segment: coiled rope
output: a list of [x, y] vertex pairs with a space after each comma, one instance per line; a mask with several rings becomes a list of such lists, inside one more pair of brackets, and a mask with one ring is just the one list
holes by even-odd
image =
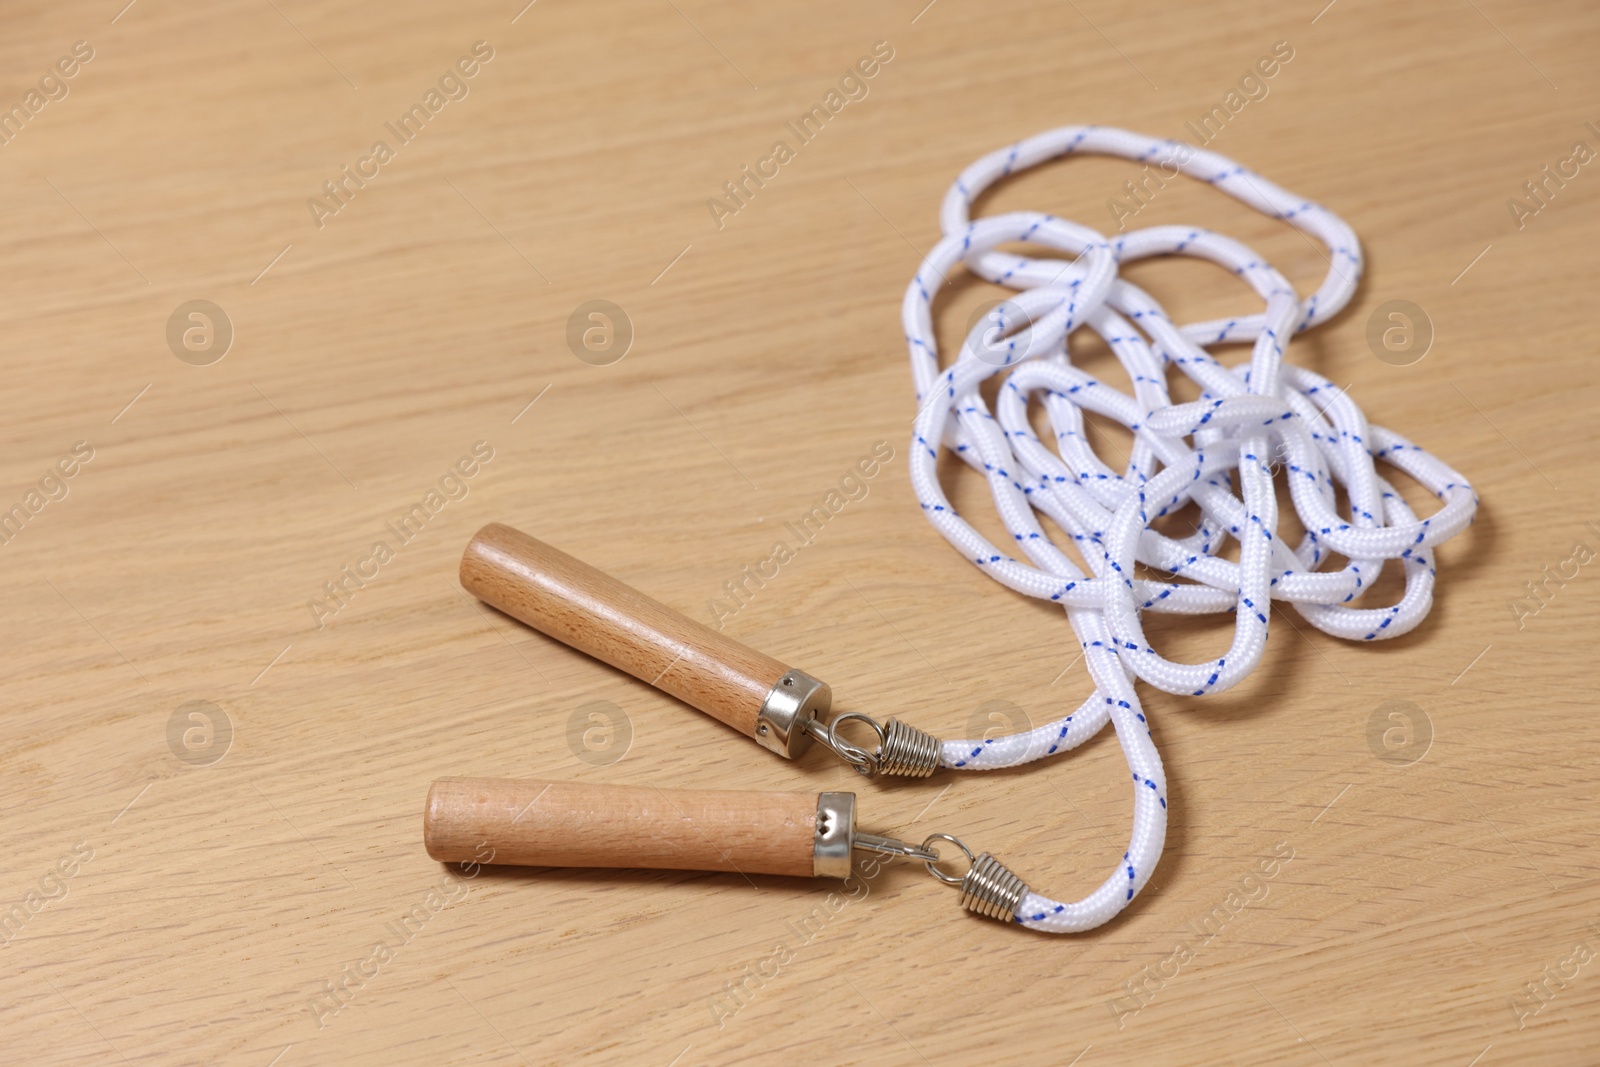
[[[904, 298], [902, 314], [918, 401], [909, 465], [913, 486], [932, 525], [979, 569], [1008, 588], [1064, 606], [1097, 689], [1075, 712], [1055, 722], [1007, 737], [944, 742], [941, 764], [970, 771], [1012, 766], [1075, 748], [1111, 720], [1133, 777], [1134, 819], [1129, 847], [1117, 869], [1088, 897], [1064, 904], [1029, 891], [1015, 910], [1016, 922], [1051, 933], [1098, 927], [1125, 908], [1151, 877], [1165, 841], [1168, 801], [1165, 774], [1136, 691], [1136, 678], [1172, 694], [1202, 696], [1230, 688], [1248, 675], [1263, 654], [1274, 599], [1288, 604], [1313, 626], [1336, 637], [1370, 642], [1414, 629], [1431, 607], [1435, 573], [1432, 549], [1470, 523], [1478, 501], [1464, 477], [1404, 437], [1368, 422], [1359, 407], [1327, 379], [1282, 361], [1289, 338], [1336, 315], [1352, 295], [1363, 267], [1358, 239], [1339, 217], [1217, 154], [1108, 127], [1064, 127], [987, 155], [962, 172], [940, 211], [944, 237], [923, 261]], [[1239, 241], [1190, 226], [1152, 226], [1111, 239], [1081, 224], [1029, 211], [971, 220], [972, 202], [996, 181], [1048, 160], [1083, 152], [1165, 163], [1318, 240], [1327, 250], [1330, 271], [1317, 291], [1302, 301], [1284, 276]], [[1151, 295], [1118, 275], [1123, 263], [1160, 255], [1196, 256], [1232, 271], [1265, 302], [1260, 314], [1178, 326]], [[956, 266], [1018, 292], [977, 325], [952, 364], [942, 370], [930, 315], [934, 296]], [[1175, 663], [1153, 649], [1140, 624], [1142, 611], [1184, 614], [1236, 613], [1234, 635], [1227, 653], [1200, 663]], [[957, 514], [940, 485], [936, 463], [944, 447], [984, 474], [1013, 545], [996, 547]], [[1082, 326], [1102, 337], [1132, 382], [1131, 395], [1073, 366], [1068, 338]], [[1133, 432], [1134, 445], [1120, 474], [1100, 459], [1086, 435], [1085, 410], [1119, 422]], [[1374, 466], [1379, 459], [1409, 475], [1443, 501], [1433, 516], [1420, 520]], [[1392, 606], [1351, 606], [1394, 559], [1404, 568], [1405, 591]], [[1280, 537], [1274, 466], [1284, 478], [1305, 536], [1293, 548]], [[1151, 525], [1193, 501], [1202, 516], [1190, 535], [1169, 537]], [[1070, 537], [1094, 574], [1088, 575], [1045, 534], [1041, 512]], [[1175, 405], [1168, 394], [1168, 371], [1174, 367], [1198, 385], [1200, 399]], [[1221, 343], [1252, 343], [1249, 360], [1226, 367], [1205, 350]], [[1056, 438], [1054, 452], [1035, 434], [1028, 413], [1037, 394]], [[995, 250], [1002, 244], [1032, 245], [1073, 259], [1035, 258]], [[993, 412], [979, 394], [980, 383], [1004, 373]], [[1135, 564], [1175, 576], [1171, 582], [1139, 577]], [[1239, 544], [1237, 563], [1219, 555], [1230, 537]], [[1339, 570], [1322, 570], [1334, 553], [1349, 561]], [[1348, 516], [1338, 512], [1336, 486], [1346, 493]]]

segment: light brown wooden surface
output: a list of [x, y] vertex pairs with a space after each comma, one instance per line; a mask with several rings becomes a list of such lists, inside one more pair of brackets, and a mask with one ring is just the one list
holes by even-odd
[[778, 661], [671, 608], [562, 551], [502, 524], [489, 524], [469, 541], [458, 572], [464, 589], [498, 609], [545, 634], [671, 694], [755, 740], [761, 706], [788, 668]]
[[[751, 5], [706, 0], [421, 4], [417, 3], [10, 4], [0, 42], [0, 104], [18, 102], [81, 39], [94, 55], [0, 152], [4, 200], [0, 504], [19, 503], [59, 461], [75, 473], [1, 550], [6, 583], [0, 906], [37, 905], [0, 950], [0, 1050], [24, 1063], [593, 1064], [1579, 1064], [1600, 1058], [1600, 886], [1596, 879], [1596, 598], [1588, 553], [1600, 543], [1594, 278], [1600, 265], [1600, 173], [1589, 163], [1519, 225], [1506, 203], [1600, 126], [1593, 4], [1450, 0], [1120, 5], [1107, 0]], [[1089, 121], [1180, 137], [1281, 40], [1295, 53], [1211, 146], [1342, 214], [1364, 240], [1370, 266], [1351, 308], [1289, 352], [1468, 475], [1484, 500], [1476, 526], [1440, 550], [1435, 613], [1406, 639], [1357, 648], [1275, 619], [1265, 664], [1244, 686], [1201, 702], [1144, 691], [1173, 797], [1167, 851], [1151, 885], [1119, 920], [1083, 937], [1040, 937], [961, 914], [954, 893], [903, 864], [831, 899], [818, 882], [720, 874], [486, 871], [462, 883], [425, 855], [418, 824], [429, 782], [453, 774], [713, 788], [859, 791], [862, 830], [957, 833], [1068, 899], [1096, 886], [1126, 847], [1130, 783], [1111, 736], [1032, 770], [867, 786], [822, 750], [785, 763], [639, 682], [486, 611], [455, 582], [461, 547], [488, 520], [527, 529], [704, 622], [721, 600], [726, 632], [832, 683], [837, 709], [897, 715], [946, 737], [1070, 711], [1088, 685], [1062, 613], [1005, 592], [966, 563], [926, 525], [904, 476], [912, 400], [897, 308], [954, 174], [981, 153], [1056, 125]], [[1203, 187], [1166, 188], [1137, 221], [1205, 224], [1251, 243], [1308, 292], [1326, 266], [1310, 243]], [[882, 40], [894, 54], [848, 107], [718, 230], [706, 204]], [[1112, 160], [1069, 160], [1030, 173], [988, 197], [982, 209], [1035, 208], [1112, 227], [1106, 203], [1138, 169]], [[319, 228], [307, 206], [481, 40], [494, 50], [444, 109]], [[752, 598], [730, 614], [725, 589], [880, 443], [895, 454]], [[1130, 272], [1183, 320], [1258, 306], [1221, 271], [1157, 262]], [[168, 318], [198, 298], [223, 307], [236, 333], [225, 359], [195, 367], [168, 350]], [[1426, 359], [1392, 367], [1367, 346], [1369, 319], [1398, 298], [1423, 307], [1437, 333]], [[568, 349], [568, 317], [600, 298], [624, 307], [635, 334], [625, 359], [597, 367]], [[1216, 654], [1226, 623], [1157, 618], [1150, 631], [1177, 658]], [[937, 307], [947, 342], [997, 290], [962, 282]], [[1410, 764], [1374, 754], [1395, 700], [1413, 704]], [[388, 528], [433, 491], [445, 504], [408, 540]], [[955, 503], [983, 514], [985, 487], [952, 469]], [[1573, 567], [1521, 621], [1509, 603]], [[493, 453], [469, 480], [451, 472], [478, 441]]]
[[527, 865], [545, 867], [599, 867], [738, 872], [813, 878], [818, 799], [814, 793], [736, 790], [672, 789], [552, 780], [451, 777], [437, 780], [429, 790], [424, 817], [424, 838], [430, 856], [442, 862], [457, 864], [463, 876], [476, 877], [475, 865]]

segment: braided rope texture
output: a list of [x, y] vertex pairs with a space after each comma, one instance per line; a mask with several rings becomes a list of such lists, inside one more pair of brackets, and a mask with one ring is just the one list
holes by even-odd
[[[1410, 441], [1368, 421], [1358, 406], [1330, 381], [1282, 360], [1290, 338], [1331, 318], [1351, 299], [1363, 267], [1355, 232], [1335, 214], [1214, 153], [1106, 127], [1064, 127], [994, 152], [965, 169], [941, 206], [942, 239], [923, 261], [904, 296], [902, 315], [918, 405], [908, 469], [922, 508], [935, 529], [983, 572], [1010, 589], [1063, 605], [1097, 689], [1072, 715], [1029, 731], [994, 739], [945, 741], [939, 757], [945, 767], [974, 770], [1014, 766], [1074, 748], [1112, 722], [1132, 776], [1135, 815], [1128, 850], [1102, 885], [1076, 903], [1060, 903], [1030, 890], [1016, 908], [1015, 921], [1036, 930], [1065, 933], [1094, 929], [1122, 911], [1149, 880], [1164, 846], [1168, 801], [1164, 771], [1136, 691], [1136, 679], [1170, 693], [1198, 697], [1228, 689], [1246, 677], [1262, 657], [1276, 600], [1325, 633], [1357, 642], [1393, 638], [1416, 628], [1432, 606], [1435, 547], [1471, 523], [1478, 500], [1464, 477]], [[1013, 212], [972, 220], [971, 205], [985, 190], [1013, 173], [1063, 156], [1086, 153], [1164, 162], [1322, 243], [1331, 266], [1321, 286], [1303, 301], [1281, 273], [1236, 239], [1188, 226], [1154, 226], [1111, 237], [1049, 214]], [[1121, 265], [1151, 256], [1193, 256], [1230, 270], [1265, 303], [1261, 313], [1178, 326], [1148, 292], [1119, 276]], [[931, 319], [934, 296], [956, 267], [1017, 292], [977, 324], [950, 365], [942, 368]], [[1173, 662], [1152, 648], [1140, 624], [1143, 611], [1183, 614], [1234, 613], [1234, 633], [1226, 653], [1200, 663]], [[1012, 545], [996, 547], [957, 514], [940, 485], [936, 463], [945, 448], [984, 475]], [[1068, 339], [1081, 327], [1100, 335], [1128, 376], [1132, 394], [1074, 367]], [[1100, 459], [1086, 434], [1086, 410], [1127, 426], [1135, 441], [1120, 473]], [[1429, 518], [1419, 518], [1377, 470], [1379, 460], [1416, 480], [1442, 502]], [[1404, 570], [1404, 591], [1391, 606], [1353, 604], [1392, 561]], [[1293, 547], [1280, 537], [1276, 478], [1282, 477], [1305, 535]], [[1152, 525], [1193, 503], [1201, 516], [1190, 534], [1170, 537]], [[1069, 537], [1094, 573], [1086, 574], [1040, 527], [1041, 513]], [[1167, 387], [1174, 369], [1198, 386], [1199, 399], [1174, 404]], [[1037, 396], [1054, 435], [1054, 451], [1034, 431], [1028, 414]], [[1208, 348], [1249, 344], [1249, 358], [1225, 366]], [[979, 393], [981, 382], [1003, 375], [993, 411]], [[1173, 576], [1171, 581], [1136, 577], [1135, 564]], [[1048, 254], [1037, 258], [996, 249], [1034, 246]], [[1222, 557], [1229, 539], [1238, 542], [1238, 562]]]

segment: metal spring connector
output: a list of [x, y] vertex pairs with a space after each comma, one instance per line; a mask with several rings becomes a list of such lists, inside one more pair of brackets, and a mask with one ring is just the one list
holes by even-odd
[[984, 852], [978, 857], [961, 882], [961, 906], [979, 915], [1004, 922], [1011, 922], [1023, 898], [1029, 891], [1028, 887], [1021, 879], [988, 853]]
[[1029, 888], [1022, 880], [987, 852], [976, 857], [960, 839], [952, 835], [937, 832], [929, 836], [920, 847], [924, 852], [929, 851], [936, 841], [945, 841], [955, 846], [968, 860], [969, 868], [962, 878], [939, 869], [937, 859], [925, 862], [929, 873], [946, 884], [959, 887], [962, 907], [978, 915], [1004, 922], [1011, 922]]
[[[847, 713], [826, 724], [816, 718], [806, 721], [805, 730], [869, 779], [879, 774], [919, 778], [931, 776], [940, 765], [941, 740], [893, 717], [882, 724], [862, 713]], [[851, 742], [840, 732], [841, 726], [852, 721], [862, 722], [875, 734], [878, 743], [875, 751], [870, 751]]]
[[879, 774], [920, 778], [931, 776], [939, 766], [941, 741], [935, 737], [895, 718], [890, 718], [884, 725], [882, 741], [877, 756]]

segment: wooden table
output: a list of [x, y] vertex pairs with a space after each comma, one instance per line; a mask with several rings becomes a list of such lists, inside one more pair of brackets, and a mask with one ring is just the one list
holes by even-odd
[[[6, 129], [1, 504], [25, 509], [5, 543], [1, 1045], [14, 1063], [501, 1063], [1576, 1064], [1600, 1055], [1600, 886], [1595, 877], [1594, 552], [1600, 541], [1593, 276], [1600, 265], [1600, 169], [1547, 181], [1580, 141], [1600, 150], [1593, 5], [1478, 2], [1154, 5], [935, 2], [761, 6], [711, 2], [379, 4], [109, 2], [13, 10], [2, 41]], [[448, 773], [757, 789], [853, 788], [854, 775], [822, 752], [785, 764], [650, 689], [480, 607], [456, 585], [456, 561], [474, 529], [499, 519], [560, 545], [696, 617], [880, 442], [895, 458], [725, 624], [727, 632], [833, 682], [841, 708], [903, 716], [943, 736], [1064, 715], [1088, 690], [1061, 613], [1004, 591], [965, 564], [922, 519], [904, 472], [912, 400], [897, 307], [954, 174], [981, 153], [1059, 124], [1095, 122], [1182, 138], [1279, 42], [1293, 54], [1214, 135], [1212, 147], [1337, 210], [1362, 235], [1370, 266], [1352, 307], [1290, 352], [1469, 475], [1484, 501], [1476, 525], [1441, 550], [1434, 615], [1406, 639], [1360, 648], [1279, 622], [1262, 669], [1236, 690], [1201, 701], [1144, 691], [1174, 798], [1166, 854], [1150, 888], [1116, 921], [1085, 936], [1043, 937], [970, 917], [917, 868], [893, 865], [834, 910], [817, 883], [685, 873], [445, 869], [423, 854], [419, 810], [430, 780]], [[857, 786], [870, 829], [959, 832], [1058, 897], [1087, 893], [1122, 852], [1131, 809], [1123, 759], [1110, 734], [1033, 771]], [[1248, 240], [1309, 292], [1326, 265], [1299, 235], [1188, 182], [1161, 190], [1137, 222], [1197, 222]], [[1029, 172], [983, 205], [1048, 210], [1106, 228], [1132, 164], [1084, 158]], [[1220, 271], [1160, 262], [1130, 272], [1184, 320], [1258, 306]], [[1368, 322], [1394, 299], [1422, 308], [1435, 336], [1421, 362], [1376, 359]], [[875, 73], [809, 142], [788, 130], [876, 48]], [[1216, 655], [1226, 624], [1158, 619], [1151, 628], [1175, 659]], [[962, 282], [939, 301], [941, 337], [955, 337], [997, 289]], [[793, 155], [735, 210], [707, 206], [784, 139]], [[952, 469], [955, 502], [983, 515], [984, 485]]]

